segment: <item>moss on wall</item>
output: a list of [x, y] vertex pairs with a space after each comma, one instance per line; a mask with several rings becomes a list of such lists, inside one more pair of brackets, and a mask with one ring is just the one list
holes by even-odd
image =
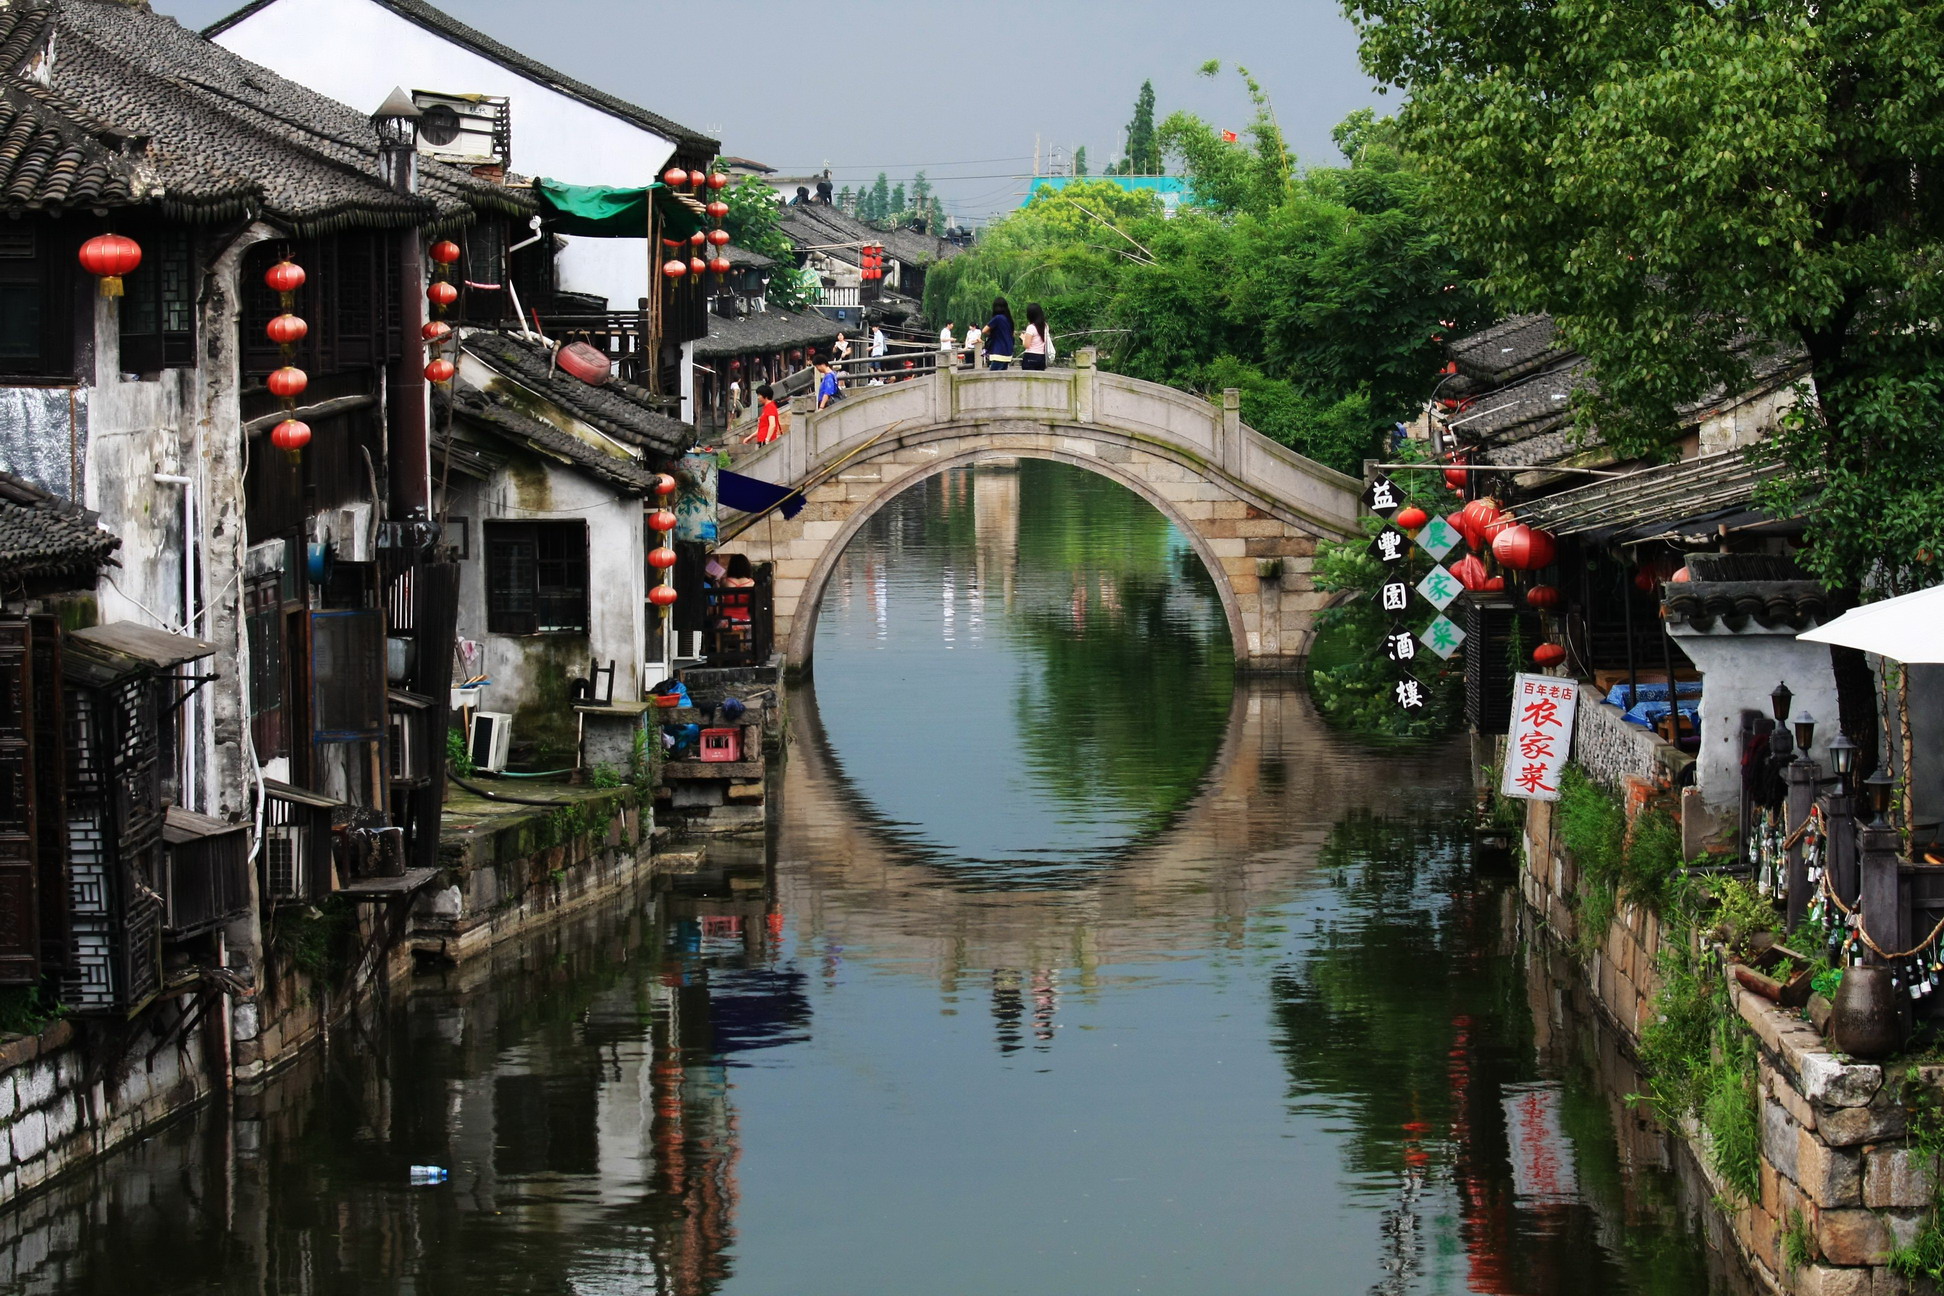
[[528, 699], [514, 712], [513, 736], [530, 761], [546, 769], [564, 768], [573, 764], [578, 744], [578, 728], [570, 682], [584, 675], [591, 661], [591, 645], [586, 637], [562, 635], [513, 640], [524, 657]]

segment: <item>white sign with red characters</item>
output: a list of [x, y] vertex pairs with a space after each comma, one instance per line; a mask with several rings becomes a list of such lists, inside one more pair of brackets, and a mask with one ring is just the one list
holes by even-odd
[[1546, 675], [1521, 673], [1515, 676], [1513, 704], [1500, 794], [1510, 797], [1551, 801], [1559, 798], [1560, 773], [1571, 751], [1578, 687], [1575, 681]]

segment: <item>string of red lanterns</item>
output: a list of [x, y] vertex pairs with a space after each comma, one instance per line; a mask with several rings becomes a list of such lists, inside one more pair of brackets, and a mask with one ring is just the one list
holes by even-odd
[[[452, 268], [462, 257], [462, 248], [452, 240], [442, 238], [431, 245], [427, 253], [434, 266], [434, 280], [428, 285], [427, 294], [437, 314], [441, 314], [458, 300], [459, 290], [449, 277], [453, 273]], [[453, 335], [452, 326], [442, 319], [434, 318], [422, 326], [421, 335], [431, 354], [423, 372], [427, 380], [436, 385], [448, 384], [457, 374], [456, 364], [439, 352]]]
[[294, 312], [295, 294], [307, 281], [305, 270], [285, 258], [269, 268], [264, 279], [266, 286], [279, 295], [281, 312], [265, 324], [266, 335], [279, 346], [282, 365], [266, 378], [266, 386], [284, 405], [285, 417], [272, 428], [270, 438], [272, 445], [286, 452], [294, 465], [312, 436], [310, 426], [294, 417], [296, 400], [308, 387], [308, 375], [295, 365], [295, 347], [308, 336], [308, 323]]

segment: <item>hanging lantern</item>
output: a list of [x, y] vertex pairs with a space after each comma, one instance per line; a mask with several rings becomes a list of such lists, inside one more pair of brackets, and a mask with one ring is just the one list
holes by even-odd
[[274, 265], [266, 272], [264, 281], [267, 287], [281, 295], [293, 294], [304, 286], [307, 276], [302, 267], [287, 259]]
[[731, 210], [727, 203], [717, 200], [709, 203], [706, 208], [707, 214], [714, 220], [719, 222], [725, 219]]
[[1533, 609], [1549, 611], [1561, 606], [1562, 598], [1559, 589], [1550, 585], [1535, 585], [1526, 592], [1526, 601]]
[[732, 237], [726, 229], [716, 229], [708, 232], [707, 238], [709, 242], [719, 248], [725, 246], [730, 242]]
[[689, 178], [688, 172], [677, 165], [668, 169], [664, 174], [662, 178], [665, 185], [672, 189], [686, 187]]
[[303, 422], [293, 419], [286, 419], [275, 425], [270, 433], [270, 440], [275, 447], [294, 454], [308, 444], [311, 438], [311, 428]]
[[437, 358], [428, 363], [425, 369], [425, 376], [431, 383], [442, 384], [450, 381], [456, 375], [456, 366], [449, 360], [442, 358]]
[[434, 320], [428, 322], [422, 327], [421, 335], [424, 340], [430, 342], [440, 342], [452, 333], [452, 327], [447, 322]]
[[1483, 562], [1474, 554], [1468, 554], [1450, 567], [1451, 573], [1465, 589], [1472, 591], [1480, 591], [1485, 588], [1489, 575]]
[[281, 347], [293, 346], [305, 338], [308, 331], [307, 322], [294, 314], [286, 313], [275, 317], [266, 324], [266, 335]]
[[[678, 487], [677, 480], [670, 473], [657, 474], [653, 489], [657, 495], [666, 496], [674, 493]], [[732, 362], [732, 368], [739, 368], [739, 362]]]
[[1502, 565], [1513, 570], [1535, 570], [1550, 565], [1555, 556], [1556, 547], [1553, 535], [1521, 523], [1513, 522], [1499, 531], [1492, 541], [1492, 553]]
[[273, 371], [266, 379], [266, 386], [272, 394], [282, 399], [292, 399], [302, 394], [307, 389], [308, 381], [306, 373], [300, 369], [289, 365]]
[[1544, 669], [1557, 665], [1567, 657], [1566, 649], [1560, 644], [1547, 642], [1540, 644], [1533, 649], [1531, 656], [1534, 663]]
[[124, 293], [123, 277], [137, 268], [142, 260], [141, 248], [133, 240], [117, 234], [103, 234], [87, 240], [79, 250], [79, 262], [84, 269], [100, 278], [100, 294], [105, 297], [121, 297]]
[[427, 290], [428, 298], [436, 305], [442, 307], [448, 307], [456, 301], [459, 295], [458, 289], [451, 283], [440, 281], [431, 284]]
[[1669, 579], [1675, 583], [1687, 583], [1691, 581], [1691, 575], [1688, 567], [1682, 566], [1675, 571]]
[[663, 264], [662, 271], [665, 277], [672, 279], [678, 279], [684, 276], [688, 271], [687, 263], [679, 259], [670, 259]]
[[1447, 485], [1454, 490], [1463, 490], [1468, 480], [1469, 469], [1461, 467], [1449, 467], [1443, 470], [1443, 476]]
[[698, 191], [705, 186], [707, 179], [706, 173], [699, 169], [689, 172], [689, 184], [690, 188]]
[[707, 261], [697, 256], [690, 259], [689, 268], [691, 274], [699, 276], [706, 272], [708, 265]]
[[689, 241], [692, 247], [698, 248], [702, 247], [707, 240], [707, 236], [705, 232], [698, 230], [691, 234]]
[[1489, 544], [1485, 531], [1486, 527], [1498, 520], [1500, 510], [1496, 501], [1487, 496], [1470, 501], [1458, 513], [1454, 524], [1474, 550], [1485, 550]]
[[651, 550], [648, 555], [648, 561], [651, 567], [661, 570], [665, 570], [676, 565], [678, 558], [677, 552], [673, 548], [662, 546]]
[[665, 509], [658, 509], [649, 515], [648, 524], [652, 530], [665, 533], [673, 530], [677, 524], [677, 519], [674, 513]]
[[443, 265], [455, 264], [462, 255], [459, 245], [450, 240], [440, 240], [431, 245], [428, 253], [432, 260]]
[[649, 590], [648, 597], [649, 601], [657, 607], [666, 608], [675, 603], [678, 598], [677, 592], [671, 585], [656, 585]]
[[1430, 520], [1427, 511], [1412, 504], [1400, 510], [1392, 518], [1395, 525], [1403, 530], [1413, 532], [1423, 527]]
[[708, 174], [707, 181], [708, 187], [718, 191], [726, 187], [728, 183], [728, 177], [725, 173], [718, 171], [713, 171]]
[[732, 264], [726, 257], [717, 257], [710, 260], [709, 269], [719, 276], [728, 274], [733, 268]]
[[1485, 592], [1503, 592], [1507, 586], [1506, 578], [1502, 576], [1492, 576], [1487, 579], [1482, 587]]

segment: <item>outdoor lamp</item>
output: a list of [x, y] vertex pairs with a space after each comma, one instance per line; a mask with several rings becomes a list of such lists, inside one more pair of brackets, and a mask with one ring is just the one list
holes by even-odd
[[1785, 682], [1779, 682], [1775, 689], [1770, 693], [1773, 718], [1778, 725], [1786, 724], [1793, 699], [1793, 694]]
[[419, 121], [423, 114], [407, 93], [401, 87], [394, 89], [373, 115], [371, 120], [379, 142], [383, 146], [405, 149], [415, 148]]
[[1804, 712], [1795, 719], [1792, 725], [1796, 746], [1806, 760], [1813, 740], [1816, 721], [1810, 713]]
[[1886, 772], [1880, 769], [1864, 781], [1874, 815], [1872, 827], [1888, 827], [1887, 817], [1892, 791], [1895, 784], [1894, 779]]
[[1828, 744], [1828, 753], [1832, 770], [1838, 778], [1845, 793], [1849, 791], [1849, 781], [1854, 768], [1858, 746], [1844, 734], [1840, 732]]

